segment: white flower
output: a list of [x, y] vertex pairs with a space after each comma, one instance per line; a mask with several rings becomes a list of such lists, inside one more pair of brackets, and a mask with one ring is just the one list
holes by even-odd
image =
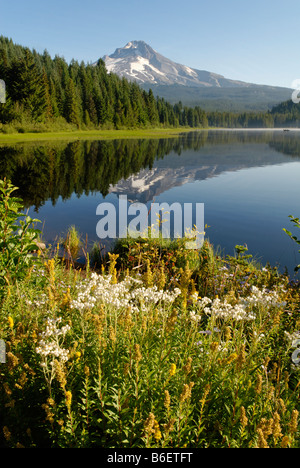
[[300, 333], [299, 331], [295, 331], [292, 333], [290, 333], [286, 331], [284, 333], [286, 337], [286, 338], [290, 343], [291, 347], [297, 347], [299, 344], [300, 337]]
[[93, 273], [90, 279], [84, 280], [77, 285], [78, 294], [76, 299], [73, 299], [70, 304], [71, 307], [81, 311], [85, 309], [92, 309], [98, 302], [118, 308], [126, 308], [130, 306], [135, 312], [140, 309], [144, 310], [148, 305], [162, 303], [171, 304], [181, 292], [177, 287], [173, 292], [160, 290], [155, 285], [151, 288], [146, 288], [142, 286], [142, 281], [134, 279], [128, 276], [122, 281], [116, 284], [111, 284], [111, 276], [101, 276]]
[[261, 290], [255, 286], [252, 286], [251, 291], [251, 295], [247, 298], [243, 300], [244, 304], [247, 306], [256, 306], [256, 307], [260, 305], [267, 308], [274, 307], [278, 307], [278, 308], [286, 306], [286, 301], [280, 301], [279, 294], [275, 291], [267, 291], [265, 287]]
[[198, 323], [201, 321], [201, 316], [195, 313], [195, 311], [190, 311], [190, 317], [193, 322]]
[[53, 363], [53, 359], [56, 358], [65, 363], [69, 358], [69, 350], [62, 348], [60, 341], [62, 341], [67, 332], [70, 330], [70, 326], [66, 325], [60, 328], [56, 326], [61, 323], [61, 316], [55, 319], [51, 318], [47, 318], [46, 323], [46, 327], [45, 331], [41, 333], [41, 338], [36, 349], [36, 353], [41, 355], [44, 359], [43, 366], [46, 366], [45, 359], [51, 356], [52, 360], [50, 363]]

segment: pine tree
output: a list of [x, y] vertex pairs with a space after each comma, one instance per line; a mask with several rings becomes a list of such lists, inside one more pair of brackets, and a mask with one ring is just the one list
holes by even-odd
[[78, 99], [74, 82], [72, 78], [70, 78], [67, 85], [66, 91], [66, 95], [64, 109], [64, 115], [67, 121], [75, 125], [79, 128], [80, 126], [80, 115], [79, 108]]

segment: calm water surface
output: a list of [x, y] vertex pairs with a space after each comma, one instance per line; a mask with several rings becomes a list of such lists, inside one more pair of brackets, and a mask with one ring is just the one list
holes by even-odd
[[97, 240], [96, 227], [99, 217], [95, 215], [98, 204], [105, 200], [118, 206], [118, 195], [126, 195], [130, 201], [140, 201], [149, 205], [153, 202], [205, 203], [205, 222], [209, 227], [206, 232], [211, 242], [226, 254], [233, 254], [235, 244], [247, 244], [250, 253], [263, 264], [269, 263], [273, 266], [279, 266], [282, 272], [286, 266], [291, 274], [300, 257], [297, 247], [281, 229], [286, 227], [300, 237], [300, 233], [294, 231], [288, 215], [300, 216], [300, 133], [292, 132], [203, 131], [186, 134], [176, 138], [155, 140], [130, 140], [42, 143], [0, 146], [0, 177], [8, 176], [17, 187], [30, 215], [42, 221], [43, 237], [47, 243], [53, 243], [74, 224], [91, 245]]

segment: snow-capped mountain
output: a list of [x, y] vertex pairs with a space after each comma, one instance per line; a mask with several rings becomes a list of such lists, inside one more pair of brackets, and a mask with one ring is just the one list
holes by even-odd
[[291, 98], [291, 90], [287, 88], [254, 84], [227, 78], [219, 74], [203, 70], [195, 69], [175, 62], [163, 56], [143, 41], [131, 41], [121, 48], [117, 48], [114, 53], [103, 57], [108, 72], [114, 73], [131, 81], [135, 81], [143, 88], [147, 90], [151, 88], [154, 94], [166, 99], [170, 104], [180, 101], [185, 105], [191, 106], [200, 105], [204, 110], [263, 111], [270, 109], [275, 105]]
[[250, 84], [239, 81], [229, 80], [220, 75], [206, 71], [194, 69], [187, 66], [176, 63], [160, 54], [143, 41], [132, 41], [125, 45], [125, 47], [116, 49], [115, 53], [103, 57], [108, 72], [112, 72], [141, 84], [147, 83], [159, 85], [172, 85], [176, 84], [180, 85], [198, 87], [246, 87]]

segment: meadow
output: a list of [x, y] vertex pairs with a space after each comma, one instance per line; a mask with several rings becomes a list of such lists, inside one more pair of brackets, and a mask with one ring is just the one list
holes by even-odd
[[39, 129], [35, 130], [31, 128], [24, 132], [18, 132], [13, 126], [10, 131], [0, 132], [0, 144], [37, 141], [54, 141], [65, 140], [69, 141], [86, 140], [103, 140], [126, 139], [134, 139], [141, 138], [146, 139], [175, 137], [183, 133], [200, 130], [202, 129], [193, 129], [184, 127], [180, 128], [165, 128], [125, 129], [115, 130], [117, 129], [85, 130], [81, 130], [71, 127], [64, 130], [51, 129], [47, 128], [44, 131]]
[[0, 363], [0, 444], [1, 448], [241, 448], [299, 448], [299, 422], [300, 369], [293, 359], [300, 334], [299, 304], [300, 300], [298, 283], [269, 266], [262, 266], [254, 262], [244, 246], [236, 246], [236, 256], [223, 258], [206, 239], [200, 251], [185, 249], [185, 239], [122, 239], [106, 257], [100, 256], [96, 246], [86, 256], [86, 263], [80, 267], [75, 263], [80, 243], [75, 231], [63, 244], [65, 255], [61, 256], [61, 246], [55, 245], [39, 250], [38, 221], [21, 215], [22, 201], [14, 197], [14, 187], [6, 180], [0, 182], [0, 338], [5, 344], [6, 352]]

